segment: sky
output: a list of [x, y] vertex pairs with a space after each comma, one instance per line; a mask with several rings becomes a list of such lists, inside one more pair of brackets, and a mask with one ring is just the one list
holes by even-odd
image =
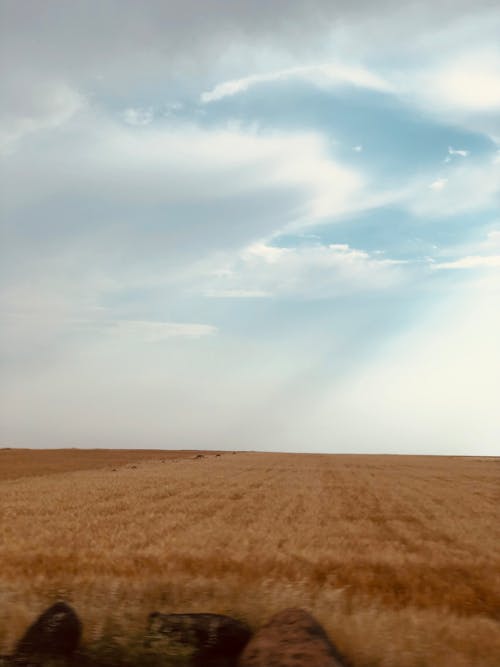
[[419, 2], [323, 0], [71, 0], [0, 0], [0, 164], [1, 255], [0, 260], [0, 445], [15, 447], [82, 447], [191, 448], [323, 452], [500, 455], [500, 9], [496, 1], [424, 0]]

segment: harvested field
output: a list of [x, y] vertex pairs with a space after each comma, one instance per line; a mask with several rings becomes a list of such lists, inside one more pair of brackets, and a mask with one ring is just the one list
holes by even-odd
[[[0, 482], [4, 480], [45, 475], [49, 474], [79, 471], [121, 466], [147, 460], [190, 458], [203, 452], [190, 450], [143, 450], [65, 449], [43, 450], [29, 449], [0, 448]], [[210, 455], [217, 452], [205, 452]]]
[[500, 459], [471, 458], [231, 453], [194, 459], [195, 453], [117, 452], [59, 451], [65, 462], [55, 464], [55, 453], [39, 451], [29, 460], [24, 459], [28, 476], [20, 477], [23, 453], [0, 450], [0, 652], [9, 650], [35, 615], [59, 597], [71, 601], [83, 619], [87, 641], [105, 635], [126, 636], [143, 630], [149, 611], [209, 611], [237, 616], [255, 626], [289, 605], [305, 607], [315, 615], [355, 667], [498, 667], [500, 663]]

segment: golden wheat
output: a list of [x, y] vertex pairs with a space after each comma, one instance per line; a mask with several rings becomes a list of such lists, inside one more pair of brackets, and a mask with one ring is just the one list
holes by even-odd
[[[500, 464], [499, 459], [391, 456], [304, 455], [241, 453], [195, 459], [167, 458], [164, 453], [146, 453], [143, 458], [160, 457], [165, 462], [120, 458], [124, 453], [109, 454], [105, 468], [9, 479], [6, 451], [0, 455], [0, 648], [8, 651], [23, 629], [41, 609], [59, 597], [73, 602], [83, 620], [88, 641], [110, 633], [117, 636], [142, 630], [150, 611], [209, 611], [235, 615], [257, 625], [284, 606], [302, 606], [314, 613], [355, 667], [496, 667], [500, 666]], [[79, 467], [70, 451], [64, 452], [66, 471]]]
[[[0, 481], [10, 479], [37, 476], [48, 474], [96, 469], [108, 466], [112, 468], [118, 466], [153, 459], [158, 460], [190, 458], [202, 452], [190, 450], [145, 450], [69, 449], [40, 450], [32, 449], [17, 449], [6, 447], [0, 449]], [[210, 452], [214, 454], [218, 452]]]

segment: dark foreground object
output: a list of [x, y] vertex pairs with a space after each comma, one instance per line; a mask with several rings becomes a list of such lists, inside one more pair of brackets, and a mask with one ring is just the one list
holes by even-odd
[[70, 606], [63, 602], [58, 602], [42, 613], [39, 617], [29, 628], [17, 644], [13, 655], [10, 660], [13, 665], [39, 665], [52, 660], [63, 660], [68, 662], [78, 647], [80, 641], [82, 629], [81, 623], [76, 613]]
[[328, 637], [320, 624], [306, 611], [299, 609], [288, 609], [276, 615], [258, 631], [247, 645], [238, 663], [239, 667], [347, 667], [340, 654]]
[[154, 642], [155, 636], [166, 636], [172, 642], [186, 646], [193, 650], [192, 659], [192, 664], [198, 667], [212, 666], [231, 667], [237, 663], [237, 659], [251, 637], [251, 631], [244, 623], [224, 615], [205, 613], [181, 614], [163, 614], [155, 612], [149, 615], [148, 637], [149, 643]]
[[113, 636], [79, 648], [82, 625], [75, 611], [64, 602], [58, 602], [45, 611], [28, 629], [10, 656], [0, 656], [0, 667], [349, 667], [319, 623], [307, 612], [301, 609], [288, 609], [276, 615], [253, 635], [245, 623], [227, 616], [208, 613], [180, 614], [163, 614], [156, 611], [148, 616], [148, 634], [138, 636], [127, 644], [119, 643]]

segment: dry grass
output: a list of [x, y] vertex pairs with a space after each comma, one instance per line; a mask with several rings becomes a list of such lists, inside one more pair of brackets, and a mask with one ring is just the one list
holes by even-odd
[[[149, 450], [61, 449], [47, 450], [0, 448], [0, 482], [4, 480], [44, 475], [56, 473], [90, 470], [108, 467], [112, 468], [147, 460], [160, 460], [186, 458], [191, 458], [201, 451], [183, 450]], [[217, 452], [210, 452], [206, 454], [214, 454]]]
[[[58, 597], [72, 601], [84, 620], [87, 640], [142, 631], [149, 611], [209, 611], [233, 614], [256, 625], [290, 604], [306, 607], [316, 615], [355, 667], [498, 667], [500, 663], [500, 460], [475, 458], [241, 454], [190, 460], [143, 461], [130, 466], [129, 452], [107, 453], [107, 469], [78, 471], [9, 480], [6, 452], [0, 452], [1, 480], [0, 485], [0, 650], [7, 650], [38, 611]], [[112, 456], [125, 465], [112, 472]], [[75, 470], [75, 457], [65, 470]], [[68, 459], [82, 454], [68, 451]]]

